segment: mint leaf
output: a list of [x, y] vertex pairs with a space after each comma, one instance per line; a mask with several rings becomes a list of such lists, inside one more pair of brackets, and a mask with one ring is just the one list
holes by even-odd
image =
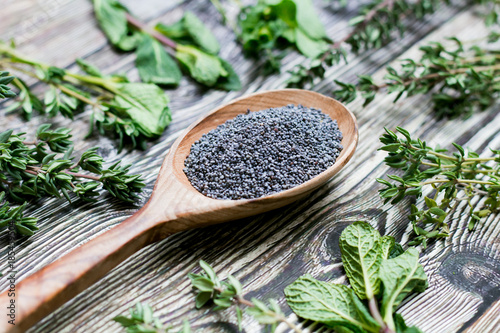
[[114, 45], [118, 44], [121, 39], [126, 35], [128, 30], [124, 7], [117, 1], [113, 0], [93, 0], [95, 14], [101, 28], [106, 35], [109, 41]]
[[327, 37], [325, 29], [319, 18], [315, 12], [313, 4], [310, 0], [293, 0], [296, 5], [297, 16], [296, 18], [298, 26], [310, 37], [314, 39], [322, 39]]
[[362, 303], [350, 288], [344, 285], [331, 284], [317, 280], [307, 275], [299, 278], [293, 283], [285, 288], [285, 295], [288, 304], [297, 315], [303, 318], [322, 323], [330, 327], [339, 326], [345, 327], [357, 333], [372, 332], [379, 332], [380, 327], [370, 315]]
[[315, 58], [319, 56], [323, 53], [328, 49], [328, 44], [324, 41], [320, 39], [318, 40], [313, 39], [306, 34], [299, 28], [295, 29], [295, 35], [296, 45], [298, 49], [301, 53], [307, 57], [311, 58]]
[[228, 74], [226, 77], [220, 77], [217, 82], [215, 86], [217, 88], [225, 90], [230, 91], [230, 90], [237, 91], [241, 89], [241, 83], [239, 77], [232, 67], [230, 63], [221, 58], [219, 59], [221, 63], [223, 68], [225, 69]]
[[413, 248], [410, 248], [402, 254], [394, 258], [390, 259], [384, 260], [380, 268], [380, 280], [383, 285], [382, 307], [381, 311], [385, 322], [387, 323], [389, 327], [394, 327], [392, 315], [403, 299], [412, 292], [422, 292], [427, 288], [428, 284], [427, 278], [423, 268], [418, 261], [419, 257], [417, 250]]
[[196, 15], [191, 12], [186, 12], [181, 20], [171, 25], [167, 25], [160, 23], [156, 25], [155, 29], [164, 35], [180, 43], [193, 45], [210, 54], [217, 55], [220, 49], [220, 45], [217, 39], [208, 28]]
[[185, 66], [192, 78], [198, 82], [210, 87], [215, 85], [220, 77], [227, 77], [228, 73], [224, 68], [219, 58], [213, 55], [208, 54], [194, 47], [185, 45], [178, 45], [176, 56], [179, 61]]
[[114, 0], [93, 0], [95, 14], [101, 28], [107, 37], [110, 43], [124, 51], [128, 51], [133, 49], [137, 46], [139, 32], [134, 30], [130, 30], [127, 22], [126, 13], [128, 12], [127, 8], [118, 1]]
[[380, 266], [382, 262], [381, 239], [379, 232], [371, 227], [368, 223], [364, 222], [358, 221], [344, 229], [341, 235], [339, 243], [341, 251], [343, 264], [350, 283], [353, 289], [360, 299], [371, 299], [379, 293], [380, 284], [379, 275]]
[[138, 47], [136, 53], [136, 66], [142, 81], [148, 83], [153, 83], [165, 85], [178, 85], [182, 76], [181, 72], [174, 60], [170, 57], [160, 43], [149, 36], [144, 35], [141, 42]]
[[395, 246], [395, 241], [394, 237], [390, 236], [382, 236], [380, 240], [380, 246], [383, 260], [384, 259], [388, 259], [390, 256], [391, 252]]
[[171, 114], [168, 105], [169, 100], [161, 88], [153, 84], [137, 83], [121, 83], [116, 85], [117, 91], [117, 95], [114, 100], [114, 104], [123, 110], [136, 124], [141, 130], [142, 134], [148, 137], [152, 137], [161, 135], [166, 127], [171, 121]]

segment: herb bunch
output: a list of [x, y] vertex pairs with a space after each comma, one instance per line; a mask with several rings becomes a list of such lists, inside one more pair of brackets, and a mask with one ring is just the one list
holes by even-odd
[[[500, 82], [498, 78], [500, 74], [500, 53], [498, 49], [482, 48], [476, 45], [467, 49], [461, 41], [456, 38], [449, 38], [450, 42], [454, 44], [455, 48], [436, 42], [431, 43], [420, 48], [423, 53], [419, 60], [406, 59], [402, 61], [401, 71], [398, 71], [392, 67], [388, 67], [384, 82], [379, 84], [369, 75], [359, 75], [359, 81], [356, 85], [338, 81], [334, 81], [341, 87], [333, 93], [335, 97], [347, 103], [352, 102], [359, 94], [364, 100], [364, 107], [372, 102], [378, 93], [385, 90], [390, 94], [396, 94], [394, 102], [398, 101], [402, 96], [408, 97], [419, 94], [432, 93], [433, 108], [439, 118], [448, 117], [468, 117], [477, 110], [483, 110], [495, 103], [500, 93]], [[493, 33], [487, 38], [492, 42], [498, 40], [500, 35]]]
[[284, 289], [287, 303], [299, 317], [321, 323], [328, 327], [341, 331], [345, 328], [353, 332], [361, 333], [370, 332], [376, 333], [383, 332], [390, 333], [395, 332], [400, 333], [421, 332], [417, 327], [407, 327], [402, 316], [394, 312], [405, 298], [412, 293], [424, 291], [428, 285], [427, 278], [422, 267], [418, 262], [419, 256], [415, 248], [411, 248], [403, 252], [402, 247], [390, 236], [381, 237], [378, 231], [374, 229], [366, 222], [355, 222], [343, 231], [340, 238], [340, 246], [343, 265], [351, 287], [319, 281], [306, 274]]
[[12, 88], [8, 86], [14, 79], [14, 77], [9, 75], [9, 72], [4, 71], [0, 71], [0, 100], [4, 99], [9, 98], [15, 97], [17, 95], [10, 89]]
[[374, 0], [360, 8], [358, 15], [351, 19], [349, 23], [351, 30], [348, 34], [331, 44], [328, 49], [310, 62], [308, 66], [300, 65], [290, 72], [291, 76], [288, 81], [288, 87], [302, 87], [308, 84], [312, 84], [315, 78], [323, 78], [327, 68], [340, 63], [342, 60], [347, 64], [347, 54], [349, 50], [355, 54], [366, 50], [380, 48], [394, 38], [394, 33], [398, 31], [401, 37], [407, 29], [405, 18], [422, 19], [425, 15], [433, 13], [441, 1], [439, 0], [420, 0], [416, 1], [402, 0]]
[[[382, 236], [366, 222], [355, 222], [342, 232], [340, 239], [342, 259], [351, 287], [319, 281], [308, 275], [303, 276], [285, 288], [286, 301], [293, 311], [301, 318], [310, 320], [341, 332], [363, 333], [367, 332], [406, 333], [418, 333], [422, 331], [415, 327], [407, 327], [402, 316], [394, 312], [410, 293], [424, 291], [428, 284], [426, 275], [418, 261], [418, 253], [413, 247], [406, 251], [390, 236]], [[210, 303], [215, 304], [214, 311], [224, 310], [234, 306], [240, 330], [242, 330], [243, 307], [246, 307], [246, 313], [274, 332], [278, 324], [283, 323], [293, 331], [299, 333], [303, 331], [287, 318], [275, 300], [269, 300], [269, 306], [253, 297], [250, 301], [245, 299], [241, 283], [230, 274], [225, 280], [221, 280], [210, 265], [201, 260], [200, 265], [203, 271], [199, 274], [189, 274], [193, 288], [197, 293], [195, 303], [198, 309]], [[151, 309], [139, 303], [136, 308], [130, 310], [131, 318], [121, 316], [114, 319], [131, 333], [140, 332], [161, 333], [165, 332], [164, 326], [152, 316]], [[189, 325], [184, 321], [184, 330]], [[366, 300], [368, 309], [362, 301]]]
[[[187, 12], [181, 20], [172, 25], [159, 24], [152, 30], [130, 14], [128, 9], [117, 0], [93, 0], [95, 14], [99, 24], [111, 44], [119, 50], [136, 52], [136, 66], [143, 82], [172, 86], [178, 85], [182, 76], [180, 68], [169, 54], [170, 52], [186, 72], [196, 81], [206, 86], [226, 90], [237, 90], [241, 89], [239, 78], [230, 64], [218, 56], [220, 46], [217, 40], [210, 31], [193, 13]], [[165, 50], [164, 46], [168, 49], [169, 53]]]
[[31, 59], [18, 52], [13, 46], [0, 42], [0, 69], [8, 69], [21, 75], [25, 75], [45, 84], [47, 88], [43, 100], [38, 98], [27, 83], [17, 76], [10, 81], [19, 91], [18, 100], [8, 107], [5, 111], [21, 110], [27, 119], [36, 111], [54, 118], [58, 114], [71, 119], [86, 106], [92, 107], [89, 135], [93, 132], [94, 127], [102, 134], [109, 133], [119, 139], [121, 149], [125, 141], [130, 141], [134, 147], [138, 145], [144, 148], [146, 140], [155, 138], [162, 134], [164, 130], [171, 120], [171, 113], [168, 105], [169, 99], [159, 87], [153, 84], [137, 83], [130, 83], [126, 77], [116, 75], [108, 76], [104, 75], [94, 66], [80, 59], [76, 62], [87, 75], [78, 74]]
[[[139, 175], [132, 175], [128, 174], [130, 166], [121, 166], [119, 161], [108, 168], [103, 167], [104, 160], [97, 152], [97, 148], [88, 149], [77, 160], [73, 153], [73, 143], [71, 137], [70, 130], [64, 128], [50, 129], [51, 124], [43, 124], [38, 128], [35, 139], [29, 142], [23, 133], [15, 134], [10, 130], [0, 133], [0, 202], [6, 199], [0, 208], [0, 227], [5, 227], [13, 220], [18, 234], [31, 236], [36, 229], [36, 220], [32, 218], [24, 218], [22, 212], [30, 200], [45, 197], [64, 197], [71, 203], [70, 192], [86, 201], [96, 201], [100, 188], [104, 188], [113, 196], [125, 202], [134, 202], [145, 185]], [[10, 204], [15, 202], [22, 203], [19, 207], [11, 208]]]
[[[434, 13], [441, 5], [451, 5], [449, 0], [419, 0], [415, 1], [405, 0], [374, 0], [360, 8], [358, 14], [349, 21], [351, 32], [330, 45], [328, 49], [317, 57], [311, 60], [308, 65], [299, 65], [290, 72], [291, 76], [287, 82], [287, 87], [303, 87], [314, 82], [315, 78], [323, 78], [325, 73], [328, 68], [343, 61], [347, 63], [347, 55], [349, 51], [355, 54], [372, 49], [378, 49], [392, 40], [399, 34], [400, 37], [404, 36], [409, 23], [415, 20], [421, 20], [427, 15]], [[496, 0], [470, 0], [469, 5], [480, 4], [486, 13], [485, 18], [485, 24], [490, 25], [498, 23], [500, 6]]]
[[255, 58], [265, 58], [265, 69], [266, 73], [279, 72], [284, 53], [278, 50], [291, 47], [295, 47], [300, 52], [308, 58], [315, 58], [327, 50], [330, 42], [327, 37], [325, 29], [316, 14], [311, 1], [307, 0], [284, 0], [278, 1], [258, 0], [256, 5], [250, 5], [242, 8], [238, 16], [236, 33], [245, 53]]
[[271, 332], [274, 332], [278, 324], [282, 322], [295, 332], [300, 333], [301, 331], [297, 326], [287, 319], [276, 301], [272, 299], [269, 300], [269, 306], [255, 298], [248, 300], [244, 298], [243, 290], [241, 284], [237, 279], [230, 275], [226, 279], [221, 281], [211, 266], [201, 260], [200, 265], [204, 272], [197, 274], [190, 273], [189, 275], [193, 288], [197, 291], [196, 302], [196, 308], [200, 308], [210, 302], [215, 304], [214, 311], [225, 310], [235, 305], [235, 309], [240, 331], [242, 328], [242, 322], [243, 312], [242, 307], [247, 307], [246, 313], [256, 319], [260, 324], [269, 325]]
[[[385, 145], [378, 150], [386, 151], [388, 155], [384, 161], [388, 166], [402, 170], [402, 175], [388, 175], [393, 182], [383, 179], [376, 180], [386, 187], [380, 190], [380, 195], [387, 203], [396, 204], [406, 197], [419, 197], [430, 191], [430, 195], [424, 195], [425, 208], [420, 208], [412, 203], [409, 218], [416, 236], [409, 245], [416, 245], [421, 244], [425, 247], [429, 239], [436, 239], [449, 236], [449, 228], [447, 219], [457, 208], [461, 202], [466, 202], [469, 208], [468, 213], [470, 218], [468, 227], [471, 231], [477, 222], [493, 213], [497, 212], [500, 206], [500, 150], [491, 150], [493, 157], [480, 157], [477, 153], [470, 151], [466, 152], [462, 146], [452, 143], [456, 150], [452, 155], [447, 150], [439, 147], [433, 148], [428, 146], [425, 141], [411, 137], [408, 131], [397, 126], [397, 130], [403, 137], [387, 129], [385, 134], [380, 137], [380, 141]], [[472, 202], [477, 199], [482, 199], [482, 209], [476, 210]], [[433, 226], [430, 230], [424, 226]]]

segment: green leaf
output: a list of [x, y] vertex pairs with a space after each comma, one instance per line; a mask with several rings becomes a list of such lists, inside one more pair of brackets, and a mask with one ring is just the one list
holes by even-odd
[[339, 326], [345, 327], [350, 329], [354, 332], [364, 333], [365, 332], [379, 332], [380, 327], [376, 322], [369, 314], [367, 310], [351, 289], [344, 285], [336, 285], [316, 280], [310, 276], [306, 275], [301, 277], [293, 283], [285, 288], [285, 295], [288, 304], [295, 313], [302, 318], [322, 323], [330, 327]]
[[429, 209], [429, 212], [435, 215], [439, 216], [443, 216], [447, 215], [446, 212], [445, 212], [441, 209], [437, 207], [433, 207]]
[[395, 241], [394, 237], [385, 235], [387, 236], [385, 236], [381, 237], [380, 242], [380, 247], [382, 255], [382, 258], [385, 259], [389, 258], [390, 254], [394, 247], [396, 242]]
[[431, 208], [433, 207], [437, 207], [437, 204], [435, 200], [426, 196], [425, 195], [424, 199], [427, 206], [427, 207]]
[[326, 32], [324, 27], [319, 18], [315, 12], [313, 4], [310, 0], [293, 0], [296, 5], [297, 19], [298, 26], [310, 37], [314, 39], [321, 39], [326, 38]]
[[118, 107], [124, 108], [126, 113], [136, 124], [142, 131], [146, 137], [152, 137], [161, 135], [166, 127], [171, 121], [171, 113], [168, 107], [169, 99], [159, 87], [153, 84], [135, 83], [121, 83], [117, 85], [118, 94], [114, 100]]
[[170, 57], [160, 43], [147, 35], [144, 35], [141, 42], [138, 46], [136, 53], [136, 66], [142, 81], [146, 83], [153, 83], [165, 85], [178, 85], [182, 76], [181, 72], [174, 60]]
[[292, 28], [296, 28], [298, 25], [296, 17], [297, 15], [296, 5], [294, 1], [290, 0], [284, 0], [279, 3], [275, 5], [275, 10], [278, 17], [282, 20], [289, 26]]
[[198, 309], [204, 306], [212, 297], [212, 293], [210, 292], [201, 292], [196, 296], [195, 301], [195, 305], [197, 309]]
[[105, 77], [102, 73], [99, 68], [98, 68], [92, 64], [81, 58], [77, 58], [76, 61], [77, 64], [80, 68], [82, 70], [86, 73], [92, 76], [101, 77]]
[[111, 44], [118, 47], [123, 50], [127, 51], [135, 47], [135, 45], [126, 45], [125, 41], [133, 37], [129, 35], [129, 30], [126, 17], [127, 9], [119, 1], [113, 0], [93, 0], [95, 14], [101, 28], [106, 35]]
[[299, 51], [307, 57], [311, 58], [315, 58], [319, 56], [323, 53], [328, 49], [328, 45], [325, 41], [312, 39], [299, 28], [298, 27], [295, 31], [296, 44]]
[[184, 15], [180, 21], [171, 25], [165, 25], [160, 23], [154, 28], [164, 35], [182, 44], [187, 44], [199, 47], [202, 50], [210, 54], [217, 55], [220, 49], [220, 44], [208, 27], [193, 13], [188, 11]]
[[380, 268], [380, 279], [383, 286], [383, 291], [381, 313], [385, 321], [389, 324], [393, 322], [392, 314], [407, 295], [413, 292], [422, 292], [427, 288], [428, 284], [426, 275], [422, 267], [418, 261], [419, 257], [418, 252], [415, 248], [410, 248], [399, 256], [391, 259], [384, 260]]
[[220, 77], [215, 86], [216, 88], [225, 90], [230, 91], [237, 91], [241, 89], [241, 83], [239, 78], [237, 74], [232, 67], [230, 63], [229, 63], [223, 59], [219, 58], [220, 61], [224, 69], [227, 71], [228, 75], [225, 77]]
[[219, 43], [216, 38], [212, 33], [198, 17], [191, 12], [186, 12], [182, 20], [187, 32], [192, 39], [195, 45], [199, 46], [202, 50], [208, 53], [215, 55], [219, 53], [220, 47]]
[[192, 46], [178, 45], [177, 50], [176, 57], [185, 67], [189, 72], [190, 76], [198, 82], [210, 87], [215, 85], [220, 77], [227, 77], [228, 73], [224, 68], [219, 58], [204, 52]]
[[371, 299], [379, 293], [380, 282], [379, 277], [379, 269], [382, 262], [381, 239], [379, 232], [365, 222], [358, 221], [345, 228], [341, 234], [339, 244], [341, 251], [343, 264], [350, 283], [353, 289], [360, 299]]

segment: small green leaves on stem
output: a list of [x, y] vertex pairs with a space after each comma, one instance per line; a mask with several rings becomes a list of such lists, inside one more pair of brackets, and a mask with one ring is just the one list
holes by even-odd
[[[176, 63], [165, 51], [162, 45], [157, 41], [148, 35], [144, 35], [136, 50], [136, 66], [142, 81], [148, 83], [154, 83], [163, 85], [174, 86], [178, 85], [181, 79], [182, 74]], [[154, 62], [150, 60], [155, 59]]]
[[[129, 309], [130, 317], [122, 316], [118, 316], [112, 319], [121, 325], [125, 329], [127, 333], [173, 333], [170, 327], [163, 325], [158, 318], [154, 316], [153, 309], [149, 305], [138, 302], [135, 306], [135, 308]], [[184, 320], [183, 327], [178, 333], [192, 333], [188, 322]]]
[[136, 199], [138, 194], [145, 185], [139, 175], [128, 175], [129, 166], [121, 166], [117, 162], [107, 169], [103, 168], [104, 159], [96, 153], [97, 148], [92, 148], [83, 153], [77, 163], [72, 155], [73, 144], [69, 130], [64, 128], [50, 130], [50, 124], [43, 124], [37, 129], [36, 138], [32, 141], [27, 141], [23, 133], [15, 134], [10, 130], [0, 133], [0, 194], [0, 202], [6, 197], [11, 202], [18, 202], [23, 204], [15, 209], [9, 207], [9, 203], [5, 202], [0, 209], [0, 227], [5, 227], [11, 221], [15, 221], [16, 228], [19, 234], [30, 236], [36, 229], [36, 219], [22, 217], [22, 212], [31, 199], [53, 196], [59, 198], [64, 197], [71, 202], [70, 192], [87, 201], [96, 201], [95, 197], [99, 195], [98, 190], [101, 186], [115, 197], [123, 201], [132, 202]]
[[[302, 318], [315, 321], [340, 331], [347, 329], [352, 332], [361, 333], [369, 332], [406, 333], [408, 328], [400, 315], [394, 313], [402, 300], [412, 292], [422, 292], [427, 286], [427, 279], [422, 267], [418, 262], [418, 253], [414, 248], [403, 252], [400, 245], [396, 246], [394, 239], [389, 236], [382, 236], [366, 222], [355, 222], [343, 231], [340, 238], [341, 257], [352, 288], [342, 285], [319, 281], [308, 275], [301, 277], [285, 289], [285, 294], [287, 302], [294, 312]], [[368, 299], [368, 308], [362, 303], [360, 299]], [[411, 332], [421, 332], [417, 327], [411, 327]], [[377, 297], [382, 295], [382, 300], [377, 302]], [[353, 269], [358, 269], [355, 275]]]
[[382, 260], [381, 239], [379, 233], [368, 224], [363, 222], [355, 222], [351, 227], [346, 229], [341, 235], [339, 244], [343, 257], [346, 258], [344, 268], [349, 279], [351, 285], [357, 296], [361, 299], [371, 299], [379, 292], [380, 282], [378, 278], [378, 274]]
[[14, 231], [16, 234], [24, 236], [30, 236], [34, 234], [38, 229], [37, 225], [37, 218], [31, 217], [24, 217], [23, 212], [26, 207], [27, 203], [26, 202], [19, 206], [15, 207], [11, 207], [11, 203], [5, 200], [5, 192], [1, 191], [0, 194], [0, 228], [2, 229], [13, 225], [15, 230]]
[[448, 43], [431, 43], [420, 48], [423, 53], [422, 57], [417, 61], [410, 59], [403, 60], [400, 72], [391, 67], [387, 67], [387, 72], [384, 83], [376, 83], [372, 77], [365, 75], [360, 75], [357, 85], [336, 81], [340, 88], [334, 92], [334, 96], [342, 101], [349, 103], [356, 99], [359, 94], [364, 100], [364, 106], [372, 102], [376, 95], [383, 90], [396, 95], [394, 102], [398, 101], [402, 96], [410, 97], [414, 95], [432, 93], [433, 108], [438, 118], [447, 117], [451, 118], [462, 117], [466, 118], [472, 115], [476, 110], [483, 110], [492, 105], [497, 99], [500, 93], [500, 86], [497, 79], [500, 73], [500, 57], [497, 51], [475, 45], [465, 50], [462, 42], [456, 38], [450, 38]]
[[[481, 157], [473, 151], [466, 152], [462, 146], [452, 143], [457, 152], [449, 154], [446, 149], [429, 147], [425, 141], [412, 138], [409, 132], [397, 126], [396, 130], [403, 138], [394, 132], [386, 129], [386, 133], [379, 138], [383, 145], [379, 150], [385, 151], [389, 154], [384, 160], [387, 166], [403, 170], [402, 176], [392, 175], [387, 176], [394, 182], [383, 179], [376, 180], [386, 187], [378, 192], [386, 203], [397, 204], [408, 196], [421, 197], [426, 189], [433, 192], [424, 198], [426, 208], [420, 208], [412, 204], [410, 218], [416, 236], [409, 245], [421, 244], [425, 247], [429, 239], [438, 239], [448, 236], [449, 228], [446, 220], [461, 202], [466, 202], [469, 208], [469, 230], [472, 230], [477, 222], [497, 211], [500, 206], [500, 150], [491, 150], [492, 157]], [[476, 210], [472, 204], [472, 200], [478, 197], [482, 200], [482, 208]], [[431, 225], [431, 229], [424, 227]]]
[[8, 85], [14, 80], [14, 76], [9, 76], [9, 73], [5, 71], [0, 71], [0, 100], [4, 99], [9, 98], [15, 97], [16, 95], [11, 89]]
[[[153, 84], [137, 83], [130, 83], [124, 76], [105, 76], [94, 66], [81, 59], [76, 62], [87, 75], [81, 75], [59, 68], [47, 65], [28, 58], [18, 52], [10, 46], [0, 42], [0, 66], [10, 66], [15, 70], [22, 72], [47, 85], [47, 89], [43, 101], [34, 94], [26, 83], [16, 77], [12, 82], [20, 91], [18, 100], [8, 107], [7, 111], [21, 109], [28, 119], [35, 110], [46, 114], [51, 117], [59, 115], [72, 119], [75, 113], [79, 112], [87, 105], [92, 107], [90, 135], [95, 127], [102, 134], [110, 133], [119, 139], [121, 148], [126, 141], [131, 142], [133, 146], [145, 147], [145, 140], [156, 138], [161, 135], [171, 119], [170, 111], [168, 107], [169, 99], [159, 87]], [[3, 65], [2, 60], [7, 61]]]
[[227, 90], [240, 90], [241, 86], [239, 79], [230, 64], [217, 56], [220, 46], [214, 35], [210, 31], [193, 13], [187, 12], [180, 21], [170, 26], [160, 23], [152, 30], [130, 14], [126, 7], [116, 0], [94, 0], [94, 10], [99, 23], [111, 44], [123, 51], [136, 51], [137, 56], [136, 63], [142, 82], [173, 86], [180, 84], [181, 72], [177, 64], [167, 52], [163, 46], [167, 47], [169, 53], [173, 54], [194, 80], [206, 86]]
[[325, 30], [315, 12], [311, 0], [289, 0], [273, 1], [259, 0], [257, 4], [242, 8], [238, 18], [238, 38], [241, 43], [246, 54], [257, 58], [265, 58], [265, 69], [266, 73], [279, 72], [281, 66], [280, 61], [283, 55], [277, 50], [292, 46], [296, 47], [305, 57], [314, 58], [327, 50], [329, 41], [326, 36]]
[[201, 274], [190, 273], [189, 275], [193, 288], [197, 291], [196, 302], [196, 307], [200, 308], [211, 302], [216, 305], [213, 310], [215, 311], [228, 309], [234, 305], [236, 308], [236, 313], [239, 325], [241, 330], [243, 312], [242, 307], [247, 306], [246, 313], [250, 315], [261, 324], [265, 325], [269, 325], [271, 332], [274, 332], [278, 324], [282, 322], [289, 326], [295, 333], [299, 333], [302, 331], [286, 318], [275, 300], [269, 300], [269, 306], [262, 302], [254, 298], [250, 301], [244, 298], [242, 285], [237, 279], [230, 275], [226, 279], [221, 281], [211, 266], [202, 260], [200, 260], [200, 265], [203, 270]]
[[380, 48], [394, 38], [395, 32], [398, 32], [402, 37], [406, 28], [404, 18], [409, 17], [419, 19], [423, 18], [427, 14], [433, 13], [438, 5], [441, 1], [437, 0], [420, 0], [416, 1], [400, 0], [374, 0], [360, 8], [358, 15], [352, 18], [349, 22], [352, 30], [342, 38], [330, 44], [329, 48], [322, 52], [310, 62], [308, 66], [299, 65], [290, 72], [291, 76], [288, 81], [287, 87], [303, 87], [314, 82], [314, 79], [323, 77], [328, 67], [338, 64], [343, 60], [347, 63], [347, 49], [356, 54], [365, 50]]

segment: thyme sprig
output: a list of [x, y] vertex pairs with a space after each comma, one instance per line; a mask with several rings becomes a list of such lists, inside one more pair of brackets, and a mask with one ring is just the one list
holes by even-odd
[[[22, 235], [32, 235], [36, 228], [36, 219], [23, 217], [22, 212], [30, 200], [45, 197], [65, 198], [71, 203], [70, 192], [86, 201], [96, 201], [100, 188], [107, 190], [111, 195], [125, 202], [134, 202], [145, 185], [139, 175], [129, 175], [130, 165], [122, 166], [117, 162], [107, 168], [103, 168], [104, 160], [97, 152], [97, 148], [88, 149], [77, 159], [73, 154], [73, 143], [71, 137], [70, 130], [64, 128], [50, 129], [51, 124], [43, 124], [38, 128], [34, 140], [28, 141], [24, 133], [14, 134], [11, 129], [0, 133], [0, 202], [7, 198], [0, 209], [0, 227], [5, 227], [11, 220], [15, 221], [17, 232]], [[13, 202], [21, 203], [21, 206], [14, 208], [10, 207]]]
[[[18, 100], [8, 107], [6, 111], [21, 110], [27, 119], [36, 111], [53, 117], [59, 114], [71, 119], [86, 106], [92, 107], [89, 135], [93, 132], [94, 126], [100, 134], [110, 133], [119, 139], [121, 149], [125, 141], [131, 142], [133, 146], [145, 146], [145, 140], [159, 137], [172, 118], [168, 106], [169, 99], [159, 87], [153, 84], [129, 83], [126, 77], [116, 75], [108, 76], [104, 75], [94, 66], [80, 59], [76, 62], [87, 75], [79, 74], [31, 59], [17, 51], [13, 46], [0, 42], [0, 69], [7, 69], [20, 74], [13, 78], [4, 75], [4, 80], [11, 82], [19, 91]], [[47, 86], [43, 100], [38, 98], [31, 88], [19, 75], [27, 76]], [[6, 97], [13, 97], [9, 93]]]
[[4, 71], [0, 71], [0, 100], [7, 98], [11, 98], [16, 96], [16, 95], [11, 89], [8, 85], [14, 80], [14, 76], [9, 76], [9, 72]]
[[[390, 94], [396, 94], [394, 102], [398, 101], [402, 96], [408, 97], [419, 94], [432, 93], [433, 108], [439, 118], [446, 117], [468, 117], [477, 110], [483, 110], [490, 106], [497, 100], [500, 90], [500, 82], [498, 78], [500, 71], [500, 55], [499, 50], [475, 45], [466, 49], [463, 42], [456, 38], [449, 38], [454, 47], [441, 43], [433, 42], [419, 48], [423, 53], [418, 61], [407, 59], [403, 60], [399, 71], [392, 67], [387, 67], [384, 83], [377, 83], [370, 75], [359, 75], [359, 81], [356, 85], [339, 81], [334, 81], [341, 87], [333, 93], [335, 97], [347, 103], [352, 102], [359, 94], [364, 100], [364, 107], [372, 102], [378, 93], [385, 90]], [[488, 39], [492, 41], [498, 40], [497, 34], [491, 34]]]
[[[348, 22], [352, 30], [343, 37], [331, 44], [329, 48], [316, 58], [311, 60], [308, 65], [298, 65], [292, 71], [287, 83], [287, 87], [303, 87], [314, 82], [315, 78], [323, 78], [325, 73], [328, 68], [343, 61], [347, 63], [347, 52], [358, 54], [363, 51], [380, 48], [395, 38], [404, 36], [409, 24], [414, 21], [423, 19], [426, 15], [433, 14], [441, 5], [451, 5], [449, 0], [375, 0], [359, 8], [359, 13]], [[480, 4], [488, 13], [485, 19], [487, 26], [498, 22], [499, 4], [497, 0], [471, 0], [469, 4]]]
[[[403, 170], [403, 175], [388, 175], [393, 182], [383, 179], [377, 179], [385, 188], [378, 191], [386, 203], [396, 204], [408, 196], [420, 197], [424, 194], [425, 208], [420, 208], [412, 203], [409, 218], [416, 236], [409, 245], [416, 245], [421, 244], [425, 247], [429, 239], [438, 239], [448, 236], [450, 228], [448, 222], [448, 218], [457, 208], [460, 203], [466, 201], [468, 208], [469, 222], [468, 226], [469, 230], [473, 230], [477, 222], [493, 213], [497, 213], [500, 206], [500, 150], [491, 150], [493, 157], [480, 157], [477, 153], [470, 151], [466, 152], [462, 146], [452, 143], [456, 150], [453, 154], [447, 153], [447, 149], [438, 147], [432, 148], [424, 141], [411, 137], [409, 132], [397, 126], [396, 130], [404, 137], [399, 137], [396, 133], [387, 129], [385, 134], [380, 137], [380, 141], [385, 145], [378, 150], [386, 151], [388, 155], [384, 160], [387, 166]], [[476, 209], [472, 202], [477, 199], [481, 201], [482, 208]]]
[[284, 323], [293, 331], [297, 333], [303, 332], [294, 323], [287, 319], [275, 300], [269, 300], [269, 306], [255, 298], [249, 300], [245, 299], [241, 283], [233, 276], [229, 275], [226, 280], [221, 280], [217, 275], [211, 266], [202, 260], [200, 260], [200, 265], [203, 271], [199, 274], [190, 273], [188, 276], [190, 278], [193, 288], [197, 292], [196, 301], [196, 307], [200, 308], [210, 302], [216, 305], [212, 310], [216, 311], [228, 309], [234, 305], [240, 330], [241, 330], [243, 311], [242, 307], [247, 307], [246, 312], [263, 325], [268, 325], [273, 333], [279, 323]]
[[[135, 308], [129, 309], [130, 317], [122, 316], [118, 316], [112, 319], [125, 328], [127, 333], [166, 333], [171, 332], [172, 327], [163, 325], [155, 315], [154, 316], [153, 309], [147, 304], [139, 303], [135, 304]], [[183, 323], [183, 327], [178, 333], [191, 333], [189, 322], [185, 320]]]

